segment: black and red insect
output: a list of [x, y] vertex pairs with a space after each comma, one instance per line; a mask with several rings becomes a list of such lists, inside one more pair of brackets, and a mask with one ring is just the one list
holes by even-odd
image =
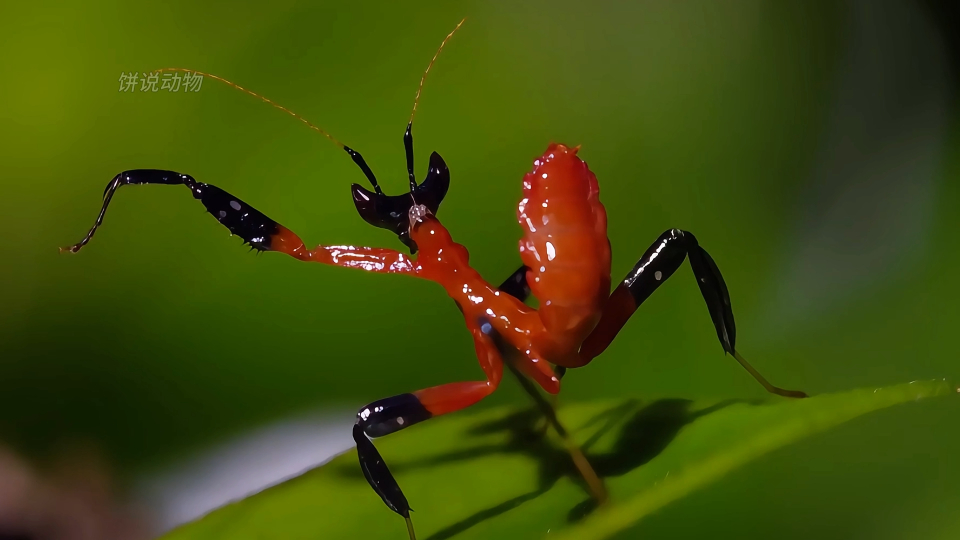
[[[103, 204], [94, 226], [80, 242], [64, 250], [76, 252], [88, 243], [102, 222], [108, 205], [118, 188], [128, 184], [185, 185], [218, 221], [258, 251], [277, 251], [301, 260], [382, 273], [406, 274], [438, 283], [456, 303], [471, 334], [484, 376], [483, 380], [448, 383], [376, 401], [360, 409], [353, 430], [361, 467], [367, 480], [389, 508], [405, 518], [411, 540], [414, 536], [408, 501], [369, 438], [382, 437], [426, 420], [469, 407], [494, 392], [502, 380], [504, 364], [530, 379], [549, 394], [558, 394], [565, 370], [584, 366], [604, 351], [638, 307], [688, 259], [724, 351], [732, 356], [770, 392], [787, 397], [805, 397], [805, 393], [773, 387], [735, 349], [736, 332], [729, 294], [717, 265], [690, 232], [669, 228], [657, 238], [612, 293], [606, 211], [600, 201], [598, 180], [578, 154], [579, 148], [551, 143], [524, 177], [517, 216], [524, 233], [518, 245], [523, 265], [499, 286], [493, 286], [470, 266], [467, 248], [457, 243], [436, 216], [450, 185], [450, 171], [440, 155], [432, 152], [426, 177], [418, 184], [414, 172], [412, 127], [413, 113], [403, 136], [409, 185], [407, 194], [386, 196], [362, 156], [294, 113], [225, 79], [205, 74], [255, 96], [291, 114], [334, 141], [348, 153], [373, 187], [373, 192], [353, 183], [350, 191], [358, 213], [368, 223], [395, 233], [411, 255], [387, 248], [322, 245], [308, 249], [298, 235], [222, 189], [174, 171], [147, 169], [127, 170], [115, 176], [105, 188]], [[603, 487], [580, 451], [570, 443], [571, 454], [596, 498], [605, 498]], [[541, 305], [535, 310], [524, 303], [532, 293]], [[553, 424], [564, 438], [563, 428], [553, 416]], [[434, 62], [455, 28], [446, 38], [430, 64]]]

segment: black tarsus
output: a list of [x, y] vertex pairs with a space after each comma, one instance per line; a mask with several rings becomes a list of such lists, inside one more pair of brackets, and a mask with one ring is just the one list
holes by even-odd
[[408, 520], [411, 509], [402, 491], [374, 445], [367, 437], [359, 423], [353, 426], [353, 437], [357, 446], [360, 465], [363, 473], [369, 484], [391, 510]]
[[717, 265], [705, 250], [698, 245], [692, 234], [687, 233], [693, 241], [688, 253], [688, 257], [699, 287], [706, 302], [719, 339], [725, 351], [731, 354], [735, 354], [735, 345], [736, 329], [728, 290]]
[[[723, 350], [732, 356], [769, 392], [788, 397], [806, 398], [805, 392], [782, 389], [772, 385], [735, 350], [736, 328], [728, 289], [716, 264], [710, 256], [700, 245], [692, 233], [678, 229], [668, 229], [647, 250], [613, 293], [611, 299], [618, 297], [625, 301], [623, 290], [627, 290], [634, 303], [633, 310], [638, 307], [689, 258], [690, 264], [707, 307]], [[622, 310], [623, 306], [612, 306], [609, 321], [601, 320], [594, 333], [586, 339], [580, 353], [593, 357], [603, 351], [633, 312]], [[605, 311], [604, 318], [609, 315]]]
[[234, 234], [240, 237], [254, 249], [261, 251], [270, 250], [271, 236], [278, 231], [279, 224], [238, 198], [215, 186], [196, 181], [192, 176], [168, 170], [138, 169], [123, 172], [115, 176], [105, 188], [102, 207], [94, 225], [83, 239], [79, 243], [64, 249], [75, 253], [88, 243], [102, 223], [108, 206], [117, 189], [121, 186], [131, 184], [151, 184], [184, 185], [190, 189], [194, 197], [203, 203], [207, 211]]
[[376, 401], [360, 409], [353, 430], [354, 439], [357, 444], [358, 458], [365, 477], [370, 485], [390, 509], [409, 520], [409, 505], [398, 484], [379, 453], [368, 437], [382, 437], [431, 418], [431, 414], [411, 392]]

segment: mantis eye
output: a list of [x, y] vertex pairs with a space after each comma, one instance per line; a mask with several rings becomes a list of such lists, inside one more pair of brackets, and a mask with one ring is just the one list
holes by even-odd
[[411, 208], [415, 205], [425, 206], [432, 214], [436, 214], [443, 199], [448, 191], [450, 179], [449, 170], [440, 155], [435, 152], [430, 155], [429, 169], [425, 180], [408, 193], [400, 195], [388, 195], [372, 192], [357, 184], [351, 186], [352, 196], [358, 212], [363, 219], [371, 225], [393, 231], [410, 250], [412, 255], [419, 249], [409, 235], [410, 222], [409, 217]]

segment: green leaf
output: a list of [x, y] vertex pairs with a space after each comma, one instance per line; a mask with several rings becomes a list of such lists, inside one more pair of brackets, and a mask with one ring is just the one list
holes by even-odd
[[[437, 419], [376, 441], [412, 506], [419, 540], [513, 538], [604, 539], [635, 524], [641, 518], [768, 452], [871, 411], [914, 400], [960, 391], [944, 381], [923, 381], [884, 388], [856, 390], [798, 400], [697, 402], [683, 399], [663, 399], [641, 402], [563, 404], [560, 417], [578, 440], [610, 491], [611, 503], [595, 510], [561, 445], [543, 432], [543, 421], [532, 409], [519, 411], [504, 408]], [[167, 540], [242, 539], [407, 538], [403, 520], [386, 508], [362, 478], [354, 452], [347, 452], [321, 467], [241, 501], [229, 505], [169, 533]]]

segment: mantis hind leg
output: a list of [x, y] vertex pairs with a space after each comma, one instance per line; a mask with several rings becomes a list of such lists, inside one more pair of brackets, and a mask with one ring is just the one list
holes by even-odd
[[664, 232], [644, 254], [611, 295], [604, 308], [601, 319], [594, 330], [584, 342], [580, 350], [581, 366], [603, 352], [641, 304], [680, 267], [685, 258], [689, 259], [695, 277], [710, 314], [719, 340], [725, 352], [734, 357], [768, 392], [787, 397], [799, 398], [808, 397], [805, 392], [782, 389], [770, 383], [739, 354], [735, 347], [736, 329], [728, 290], [717, 265], [706, 251], [701, 247], [693, 234], [679, 229], [671, 229]]

